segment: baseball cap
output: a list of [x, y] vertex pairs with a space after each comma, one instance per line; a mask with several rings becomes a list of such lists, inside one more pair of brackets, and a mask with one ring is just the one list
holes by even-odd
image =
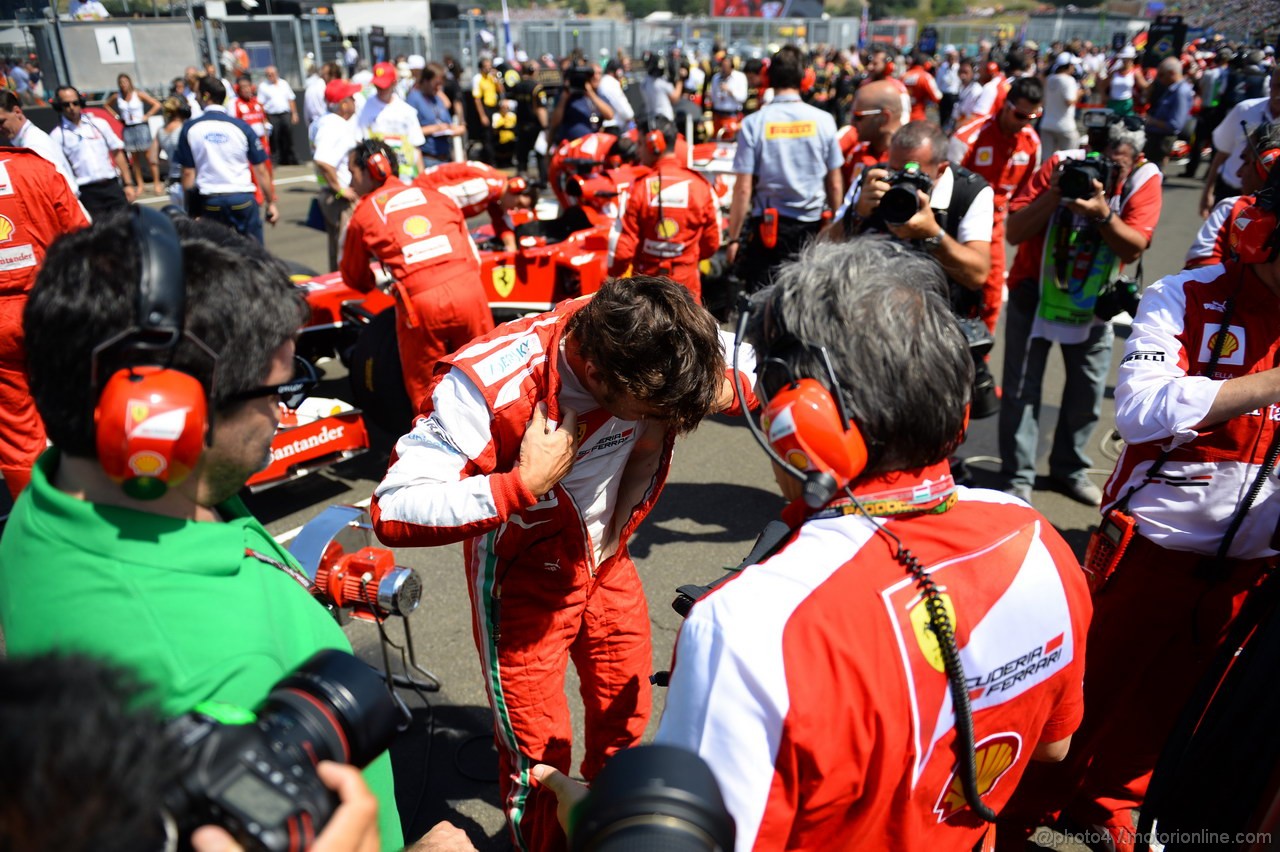
[[408, 55], [407, 64], [410, 70], [420, 70], [425, 69], [426, 61], [424, 56], [416, 54]]
[[389, 62], [379, 62], [374, 66], [372, 84], [379, 89], [389, 89], [397, 83], [399, 76], [395, 65]]
[[1117, 58], [1122, 59], [1136, 59], [1136, 49], [1131, 45], [1126, 45], [1117, 53]]
[[336, 104], [360, 91], [361, 87], [359, 84], [341, 79], [335, 79], [328, 82], [324, 90], [325, 101], [330, 104]]
[[1076, 58], [1070, 53], [1065, 51], [1057, 55], [1054, 65], [1054, 71], [1063, 68], [1061, 67], [1072, 65]]

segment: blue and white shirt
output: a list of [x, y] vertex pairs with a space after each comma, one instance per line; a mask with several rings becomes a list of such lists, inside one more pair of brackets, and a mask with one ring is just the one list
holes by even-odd
[[202, 195], [211, 195], [254, 192], [255, 188], [250, 168], [265, 161], [266, 155], [258, 137], [247, 123], [226, 113], [225, 108], [219, 105], [209, 105], [201, 117], [186, 122], [182, 128], [176, 153], [177, 163], [185, 168], [194, 168], [196, 172], [196, 187]]

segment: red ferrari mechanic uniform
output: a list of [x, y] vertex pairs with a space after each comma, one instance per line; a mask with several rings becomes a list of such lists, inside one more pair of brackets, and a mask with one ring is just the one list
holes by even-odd
[[941, 91], [933, 75], [922, 65], [913, 65], [904, 74], [903, 83], [906, 87], [911, 98], [910, 121], [921, 121], [926, 119], [926, 107], [930, 104], [938, 104], [941, 99]]
[[952, 136], [948, 152], [949, 161], [975, 172], [985, 178], [994, 191], [994, 216], [991, 240], [991, 268], [983, 289], [982, 319], [994, 333], [1002, 303], [1006, 265], [1005, 242], [1005, 220], [1010, 200], [1026, 187], [1040, 163], [1041, 147], [1038, 135], [1031, 126], [1023, 126], [1013, 137], [1000, 130], [997, 114], [989, 118], [974, 119], [958, 128]]
[[701, 303], [700, 261], [711, 257], [720, 246], [722, 225], [713, 189], [702, 176], [686, 168], [673, 157], [662, 157], [651, 171], [634, 183], [623, 216], [615, 224], [609, 260], [609, 273], [615, 276], [625, 273], [630, 266], [635, 274], [666, 276], [687, 287]]
[[398, 346], [406, 388], [415, 411], [426, 399], [436, 361], [476, 337], [493, 329], [492, 316], [480, 278], [480, 261], [459, 206], [442, 193], [412, 185], [405, 186], [393, 175], [381, 188], [361, 199], [354, 209], [348, 228], [341, 264], [342, 277], [349, 286], [366, 293], [376, 285], [370, 262], [377, 260], [392, 277], [396, 296]]
[[[852, 124], [839, 128], [837, 135], [837, 141], [839, 145], [842, 157], [847, 161], [849, 156], [858, 145], [860, 141], [856, 127]], [[845, 185], [847, 187], [847, 179]]]
[[548, 181], [562, 209], [572, 206], [576, 203], [565, 193], [564, 184], [568, 177], [578, 171], [573, 162], [584, 163], [589, 161], [599, 164], [598, 168], [603, 168], [606, 160], [618, 137], [613, 134], [600, 132], [590, 134], [564, 143], [554, 150], [548, 164]]
[[[710, 765], [737, 825], [737, 849], [973, 850], [989, 827], [966, 806], [954, 749], [956, 734], [949, 688], [918, 585], [868, 519], [838, 506], [810, 516], [774, 556], [747, 568], [694, 605], [678, 636], [668, 698], [656, 741], [696, 750]], [[998, 812], [1014, 790], [1038, 744], [1059, 741], [1074, 733], [1083, 712], [1081, 681], [1091, 607], [1083, 574], [1070, 548], [1042, 515], [1025, 504], [993, 491], [955, 488], [945, 462], [920, 471], [888, 474], [856, 488], [865, 506], [897, 535], [939, 585], [953, 619], [973, 710], [979, 789], [986, 804]]]
[[[1249, 595], [1278, 561], [1271, 538], [1280, 520], [1280, 483], [1269, 475], [1220, 565], [1214, 558], [1246, 491], [1256, 478], [1280, 419], [1280, 405], [1274, 404], [1197, 432], [1194, 427], [1208, 412], [1224, 380], [1272, 369], [1280, 355], [1280, 318], [1276, 297], [1247, 266], [1231, 263], [1178, 272], [1147, 287], [1124, 350], [1116, 387], [1116, 426], [1127, 444], [1105, 489], [1104, 511], [1135, 487], [1128, 505], [1138, 530], [1111, 577], [1094, 593], [1095, 617], [1089, 639], [1085, 687], [1086, 715], [1065, 762], [1031, 772], [1003, 818], [1000, 832], [1011, 844], [1062, 811], [1083, 824], [1106, 827], [1120, 852], [1135, 848], [1133, 810], [1141, 805], [1157, 758], [1180, 712], [1209, 665]], [[1206, 375], [1218, 334], [1225, 331], [1213, 377]], [[1148, 476], [1163, 447], [1172, 450], [1153, 479]]]
[[[262, 106], [256, 96], [246, 100], [238, 95], [233, 102], [232, 111], [235, 117], [239, 118], [249, 125], [261, 143], [267, 158], [264, 164], [269, 176], [274, 174], [270, 145], [270, 126]], [[261, 190], [257, 183], [257, 178], [251, 169], [251, 176], [255, 185], [255, 195], [258, 203], [262, 204], [265, 199]]]
[[90, 225], [86, 214], [65, 180], [51, 163], [27, 149], [0, 147], [0, 473], [14, 500], [29, 481], [31, 467], [46, 445], [45, 431], [30, 394], [26, 371], [22, 316], [27, 297], [50, 244], [61, 235]]
[[867, 168], [873, 167], [881, 163], [881, 159], [871, 152], [870, 141], [860, 141], [846, 154], [842, 168], [843, 184], [847, 192], [861, 177], [862, 172]]
[[462, 211], [463, 217], [468, 218], [487, 212], [496, 236], [513, 231], [514, 223], [503, 211], [499, 202], [504, 192], [509, 176], [496, 168], [477, 161], [462, 162], [441, 164], [425, 170], [414, 179], [413, 183], [424, 188], [438, 191], [451, 198]]
[[[563, 849], [565, 840], [557, 821], [555, 795], [531, 784], [530, 769], [541, 761], [570, 772], [572, 730], [563, 679], [571, 656], [580, 675], [586, 716], [582, 775], [590, 781], [611, 754], [640, 742], [650, 714], [651, 649], [645, 597], [627, 546], [631, 534], [652, 508], [667, 477], [674, 438], [658, 421], [622, 421], [601, 410], [564, 360], [563, 342], [569, 318], [587, 299], [563, 302], [549, 313], [508, 323], [439, 362], [437, 382], [411, 432], [398, 442], [387, 475], [375, 491], [371, 511], [378, 538], [393, 546], [434, 546], [463, 540], [473, 617], [473, 631], [489, 694], [500, 761], [500, 794], [517, 849]], [[558, 422], [565, 406], [578, 411], [579, 450], [570, 473], [538, 501], [526, 490], [515, 467], [526, 428], [538, 403], [546, 403], [549, 421]]]
[[1185, 269], [1221, 264], [1232, 258], [1234, 254], [1230, 247], [1229, 238], [1231, 228], [1241, 212], [1254, 204], [1255, 197], [1251, 195], [1227, 197], [1216, 204], [1200, 228], [1187, 253], [1184, 265]]

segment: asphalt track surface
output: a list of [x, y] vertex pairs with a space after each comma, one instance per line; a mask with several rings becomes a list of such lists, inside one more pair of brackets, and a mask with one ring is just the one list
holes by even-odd
[[[406, 701], [416, 709], [414, 726], [393, 747], [398, 802], [407, 837], [413, 840], [442, 818], [463, 828], [480, 850], [509, 848], [497, 799], [496, 757], [491, 740], [491, 722], [472, 634], [460, 544], [441, 548], [397, 550], [397, 562], [418, 570], [424, 585], [423, 603], [410, 620], [418, 662], [438, 676], [443, 687], [425, 701], [405, 691]], [[675, 588], [689, 582], [707, 583], [741, 560], [762, 528], [782, 507], [768, 463], [740, 420], [716, 416], [678, 443], [672, 473], [660, 502], [632, 541], [631, 550], [646, 588], [653, 633], [654, 671], [668, 668], [680, 619], [670, 606]], [[287, 537], [330, 504], [366, 502], [384, 471], [392, 436], [375, 434], [375, 450], [327, 470], [249, 497], [250, 507], [274, 535]], [[317, 268], [326, 256], [324, 235], [303, 225], [316, 185], [308, 166], [278, 168], [281, 222], [266, 232], [267, 247], [286, 260]], [[1044, 476], [1062, 380], [1061, 360], [1052, 357], [1045, 380], [1039, 464], [1042, 478], [1033, 500], [1081, 557], [1098, 512], [1051, 490]], [[1174, 177], [1165, 181], [1162, 219], [1145, 263], [1147, 282], [1179, 269], [1186, 249], [1201, 221], [1196, 210], [1201, 183]], [[960, 454], [969, 459], [979, 486], [999, 487], [995, 418], [974, 422]], [[1107, 439], [1112, 427], [1114, 378], [1126, 328], [1119, 328], [1101, 423], [1089, 447], [1099, 486], [1114, 467], [1115, 450]], [[370, 663], [381, 664], [378, 633], [372, 624], [352, 623], [346, 629], [358, 653]], [[340, 362], [326, 362], [321, 396], [347, 396], [345, 372]], [[576, 678], [571, 669], [566, 684], [575, 720], [575, 744], [582, 746], [582, 725]], [[990, 362], [999, 381], [1003, 337], [1000, 333]], [[663, 690], [656, 689], [651, 735], [663, 707]], [[403, 635], [399, 623], [386, 628], [394, 639]], [[1061, 850], [1084, 848], [1054, 843]]]

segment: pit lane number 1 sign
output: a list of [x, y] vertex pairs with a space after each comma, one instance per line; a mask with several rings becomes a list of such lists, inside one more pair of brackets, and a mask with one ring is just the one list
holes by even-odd
[[101, 64], [133, 64], [135, 60], [134, 46], [130, 29], [126, 27], [95, 28], [94, 34], [96, 38]]

